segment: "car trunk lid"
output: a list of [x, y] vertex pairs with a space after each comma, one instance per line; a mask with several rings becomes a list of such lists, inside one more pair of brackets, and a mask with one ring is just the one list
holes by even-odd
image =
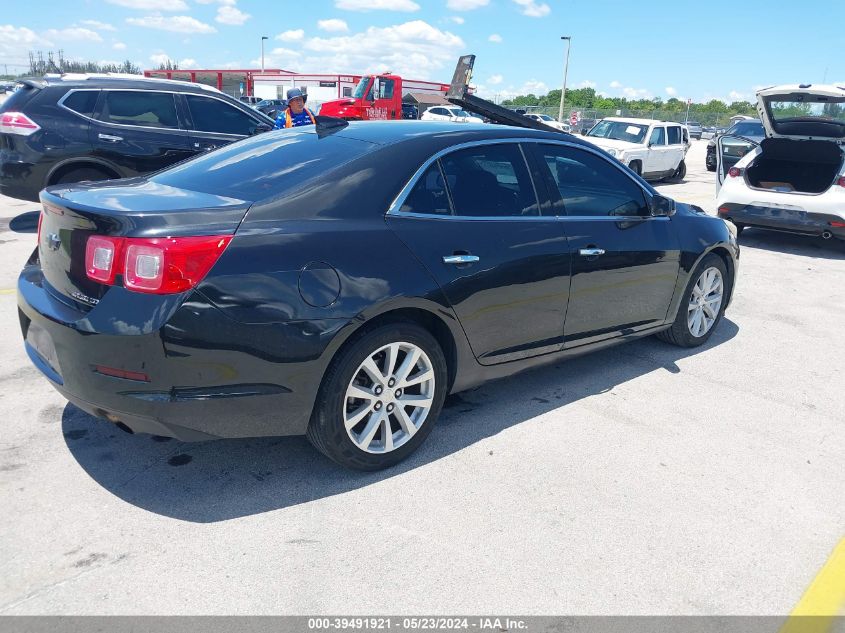
[[165, 237], [233, 235], [251, 203], [246, 201], [176, 188], [142, 179], [132, 179], [105, 186], [102, 182], [49, 188], [41, 193], [42, 209], [39, 227], [38, 246], [39, 260], [48, 289], [53, 295], [76, 308], [87, 310], [98, 304], [112, 286], [89, 279], [86, 270], [86, 247], [90, 236], [161, 238]]
[[786, 138], [798, 140], [826, 140], [845, 145], [845, 87], [828, 85], [816, 85], [802, 84], [777, 86], [761, 90], [757, 93], [758, 110], [768, 138]]

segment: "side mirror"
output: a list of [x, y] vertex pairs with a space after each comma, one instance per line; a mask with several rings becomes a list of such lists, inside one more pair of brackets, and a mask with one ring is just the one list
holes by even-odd
[[259, 134], [262, 133], [269, 131], [273, 129], [273, 127], [269, 125], [264, 123], [259, 123], [256, 127], [253, 133], [253, 135]]
[[656, 217], [669, 217], [675, 213], [675, 201], [670, 198], [656, 194], [650, 198], [648, 206], [651, 216]]

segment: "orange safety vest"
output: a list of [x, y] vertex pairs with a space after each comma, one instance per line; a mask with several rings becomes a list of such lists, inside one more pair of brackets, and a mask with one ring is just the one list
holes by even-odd
[[[293, 127], [291, 113], [291, 109], [287, 108], [285, 112], [285, 128], [289, 128]], [[312, 113], [306, 108], [303, 109], [308, 115], [311, 120], [312, 124], [316, 125], [316, 120]]]

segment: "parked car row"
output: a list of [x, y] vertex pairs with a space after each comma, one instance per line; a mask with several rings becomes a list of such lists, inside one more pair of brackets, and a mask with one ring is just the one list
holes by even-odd
[[272, 129], [274, 121], [262, 113], [215, 89], [201, 84], [159, 79], [77, 76], [73, 79], [51, 78], [23, 81], [20, 88], [0, 104], [0, 194], [36, 201], [40, 190], [49, 185], [127, 177], [149, 173], [249, 136]]

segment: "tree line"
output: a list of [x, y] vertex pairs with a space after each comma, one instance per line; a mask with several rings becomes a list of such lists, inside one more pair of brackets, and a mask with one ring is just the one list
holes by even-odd
[[[567, 89], [565, 105], [567, 110], [577, 109], [651, 111], [675, 112], [686, 113], [687, 101], [672, 97], [665, 101], [660, 98], [630, 100], [624, 97], [599, 96], [593, 88], [578, 88], [576, 89]], [[716, 98], [706, 103], [691, 103], [690, 108], [690, 118], [693, 114], [730, 115], [756, 115], [756, 105], [746, 101], [736, 101], [728, 104]], [[502, 105], [522, 107], [528, 106], [559, 107], [561, 95], [561, 89], [554, 89], [543, 95], [537, 96], [533, 94], [523, 95], [502, 101]]]

